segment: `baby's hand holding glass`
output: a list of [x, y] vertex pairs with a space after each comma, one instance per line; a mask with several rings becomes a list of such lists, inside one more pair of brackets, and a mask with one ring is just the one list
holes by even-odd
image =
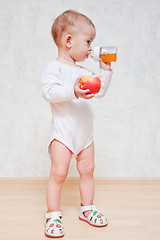
[[102, 68], [104, 70], [108, 71], [112, 71], [111, 66], [111, 62], [116, 62], [117, 58], [117, 48], [115, 47], [101, 47], [97, 46], [95, 47], [94, 48], [90, 53], [90, 57], [96, 61], [98, 62], [99, 61], [100, 68]]
[[103, 62], [101, 58], [99, 58], [99, 65], [101, 69], [108, 71], [112, 71], [111, 66], [111, 62], [105, 63]]

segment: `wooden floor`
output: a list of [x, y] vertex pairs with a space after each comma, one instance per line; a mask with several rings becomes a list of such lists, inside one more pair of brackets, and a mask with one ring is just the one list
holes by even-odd
[[[117, 240], [121, 239], [128, 240], [146, 240], [150, 239], [155, 240], [160, 240], [160, 178], [116, 178], [96, 179], [95, 182], [96, 185], [95, 200], [96, 207], [108, 217], [109, 224], [106, 228], [94, 228], [78, 219], [80, 200], [78, 184], [78, 179], [70, 178], [67, 179], [63, 188], [61, 206], [63, 217], [63, 222], [65, 230], [65, 235], [64, 240], [98, 240], [102, 239], [109, 240]], [[5, 240], [44, 240], [49, 239], [44, 236], [44, 217], [46, 209], [45, 191], [47, 179], [43, 178], [0, 178], [0, 239]]]

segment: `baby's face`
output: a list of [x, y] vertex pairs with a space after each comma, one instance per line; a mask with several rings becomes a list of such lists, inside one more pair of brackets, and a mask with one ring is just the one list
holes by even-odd
[[88, 58], [90, 51], [92, 50], [91, 45], [91, 44], [95, 37], [96, 33], [95, 29], [92, 25], [86, 24], [79, 24], [79, 25], [72, 35], [72, 46], [70, 50], [70, 55], [74, 61], [78, 62], [82, 62], [83, 61], [87, 58]]

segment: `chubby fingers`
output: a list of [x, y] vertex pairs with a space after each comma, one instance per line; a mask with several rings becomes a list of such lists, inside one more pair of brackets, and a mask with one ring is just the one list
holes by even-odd
[[79, 98], [80, 97], [86, 99], [90, 99], [94, 97], [94, 94], [89, 94], [90, 90], [89, 89], [83, 90], [80, 88], [80, 81], [82, 77], [83, 76], [81, 76], [77, 78], [74, 85], [74, 92], [76, 97]]
[[111, 62], [106, 62], [105, 65], [107, 65], [110, 70], [111, 68]]
[[85, 94], [84, 97], [86, 99], [90, 99], [94, 97], [94, 94]]
[[76, 96], [86, 99], [90, 99], [94, 97], [94, 94], [89, 94], [87, 93], [91, 90], [88, 89], [84, 90], [80, 89], [80, 87], [76, 89]]
[[83, 98], [88, 99], [94, 96], [94, 94], [89, 94], [90, 89], [89, 91], [89, 89], [83, 90], [80, 88], [78, 90], [79, 96]]
[[99, 62], [100, 68], [101, 68], [105, 70], [111, 71], [112, 70], [111, 67], [111, 62], [104, 63], [101, 58], [99, 58]]
[[94, 94], [89, 94], [89, 91], [91, 90], [87, 89], [85, 90], [81, 90], [81, 95], [82, 93], [81, 97], [85, 99], [90, 99], [94, 97]]

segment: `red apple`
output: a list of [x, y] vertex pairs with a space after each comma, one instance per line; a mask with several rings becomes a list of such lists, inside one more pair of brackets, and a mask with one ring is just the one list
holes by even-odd
[[89, 89], [90, 91], [86, 94], [93, 94], [91, 93], [95, 94], [99, 92], [101, 87], [101, 79], [100, 81], [99, 77], [96, 76], [96, 77], [85, 75], [80, 79], [80, 88], [83, 90]]

